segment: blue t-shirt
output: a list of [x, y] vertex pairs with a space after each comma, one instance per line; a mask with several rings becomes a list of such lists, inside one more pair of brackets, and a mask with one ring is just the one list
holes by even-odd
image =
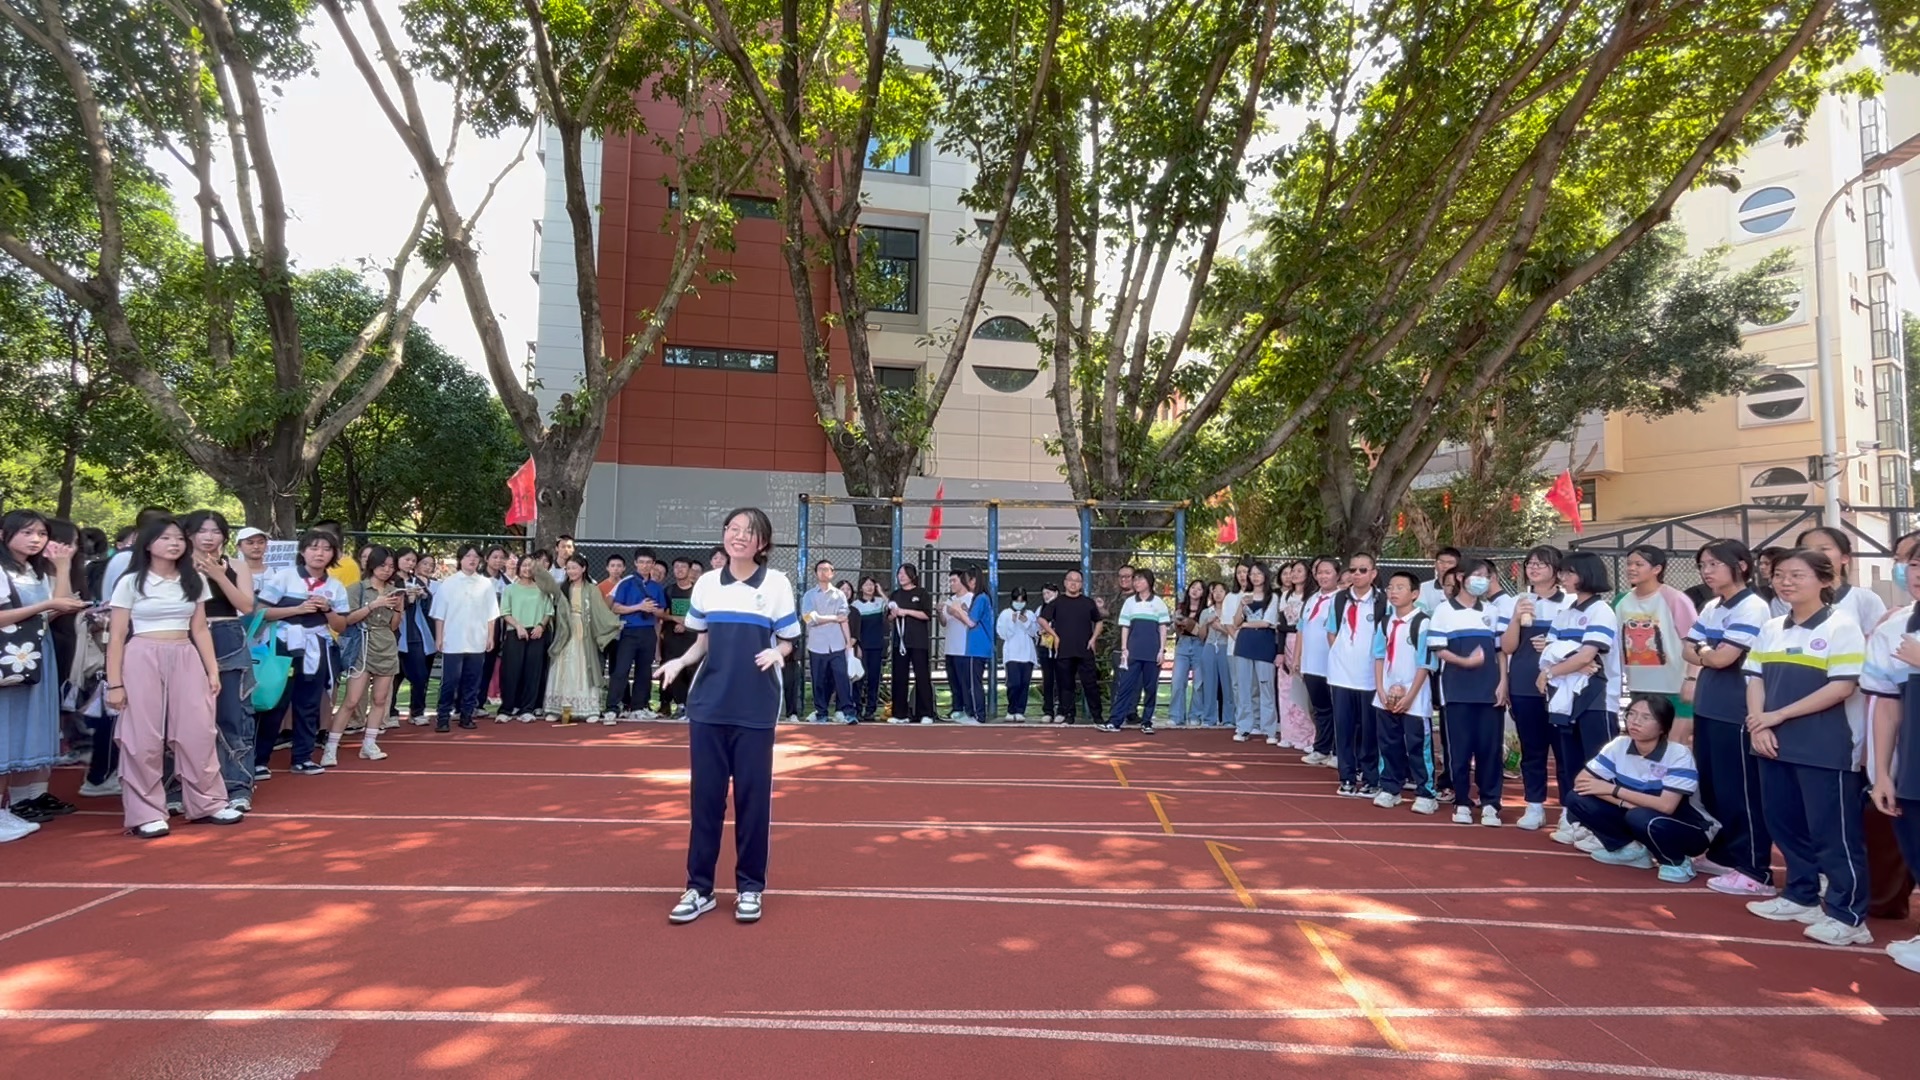
[[993, 655], [994, 615], [990, 598], [982, 593], [974, 595], [967, 614], [974, 624], [966, 630], [966, 657], [990, 659]]
[[[637, 605], [650, 598], [663, 611], [669, 607], [664, 585], [630, 574], [617, 585], [611, 598], [612, 603], [623, 605]], [[655, 615], [638, 611], [620, 616], [624, 628], [652, 628], [658, 624]]]
[[762, 566], [747, 579], [736, 579], [726, 567], [703, 574], [693, 588], [686, 620], [688, 630], [707, 633], [708, 651], [688, 692], [687, 713], [691, 722], [771, 729], [775, 726], [782, 707], [782, 665], [761, 671], [755, 657], [780, 639], [792, 641], [801, 634], [793, 590], [785, 575]]

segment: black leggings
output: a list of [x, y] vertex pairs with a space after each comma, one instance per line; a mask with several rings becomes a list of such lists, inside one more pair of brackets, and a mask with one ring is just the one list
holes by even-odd
[[[934, 717], [936, 707], [931, 677], [929, 649], [909, 647], [903, 652], [895, 652], [892, 662], [891, 710], [895, 718], [910, 720]], [[912, 709], [908, 710], [910, 677], [912, 690], [911, 701]]]

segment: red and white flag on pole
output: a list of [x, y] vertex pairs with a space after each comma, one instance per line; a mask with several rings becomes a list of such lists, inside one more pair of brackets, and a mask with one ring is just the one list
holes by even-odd
[[1546, 502], [1559, 512], [1572, 526], [1577, 535], [1585, 530], [1581, 519], [1579, 492], [1569, 471], [1563, 471], [1556, 479], [1552, 487], [1544, 496]]
[[1219, 526], [1216, 535], [1216, 543], [1223, 547], [1237, 543], [1239, 539], [1238, 523], [1233, 511], [1230, 489], [1223, 489], [1207, 501], [1212, 507], [1227, 506], [1228, 513]]
[[511, 500], [505, 518], [505, 524], [509, 526], [533, 523], [537, 513], [536, 488], [536, 468], [534, 459], [530, 458], [511, 475], [507, 482]]
[[941, 536], [943, 524], [943, 508], [941, 504], [944, 498], [944, 482], [940, 482], [935, 495], [936, 501], [929, 514], [928, 525], [924, 535], [926, 543], [937, 543]]

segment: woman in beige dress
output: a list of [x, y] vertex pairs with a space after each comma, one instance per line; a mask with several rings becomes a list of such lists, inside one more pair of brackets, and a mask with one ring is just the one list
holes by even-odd
[[[602, 650], [620, 635], [620, 621], [597, 586], [587, 578], [587, 560], [577, 552], [565, 562], [566, 581], [561, 587], [563, 598], [557, 605], [553, 639], [550, 648], [544, 712], [550, 719], [570, 715], [598, 723], [602, 718], [600, 711], [605, 699], [605, 674], [601, 662]], [[610, 714], [605, 721], [615, 722]]]
[[373, 698], [359, 753], [362, 759], [379, 760], [389, 756], [376, 745], [379, 734], [386, 723], [394, 684], [400, 669], [397, 632], [403, 616], [406, 593], [398, 578], [398, 563], [391, 550], [376, 545], [368, 550], [362, 569], [363, 579], [348, 589], [349, 606], [348, 625], [360, 624], [359, 663], [348, 672], [347, 692], [342, 707], [335, 712], [321, 761], [322, 767], [336, 766], [338, 749], [346, 722], [357, 713], [371, 680]]

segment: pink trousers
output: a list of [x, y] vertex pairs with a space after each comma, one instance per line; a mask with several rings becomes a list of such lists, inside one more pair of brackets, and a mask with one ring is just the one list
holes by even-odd
[[125, 827], [130, 828], [168, 820], [163, 782], [163, 753], [172, 748], [175, 772], [180, 777], [185, 814], [190, 820], [205, 817], [227, 807], [226, 790], [218, 768], [215, 705], [201, 656], [191, 640], [155, 640], [134, 635], [127, 644], [121, 671], [128, 705], [116, 721], [114, 738], [120, 749], [120, 769]]

